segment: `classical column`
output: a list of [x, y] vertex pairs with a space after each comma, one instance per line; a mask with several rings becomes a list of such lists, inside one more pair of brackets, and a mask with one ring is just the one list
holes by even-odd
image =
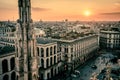
[[48, 59], [44, 58], [43, 61], [44, 59], [44, 68], [48, 67], [46, 65], [46, 60]]
[[48, 56], [50, 56], [50, 47], [48, 47]]
[[75, 58], [75, 45], [73, 45], [73, 61]]
[[68, 61], [70, 64], [71, 60], [71, 46], [69, 44], [68, 49]]
[[12, 71], [11, 70], [10, 58], [8, 60], [7, 58], [8, 64], [8, 71]]
[[0, 58], [0, 66], [1, 64], [0, 69], [0, 74], [2, 74], [2, 60]]
[[61, 45], [61, 52], [62, 52], [61, 56], [61, 60], [64, 60], [64, 54], [65, 56], [64, 49], [64, 45]]

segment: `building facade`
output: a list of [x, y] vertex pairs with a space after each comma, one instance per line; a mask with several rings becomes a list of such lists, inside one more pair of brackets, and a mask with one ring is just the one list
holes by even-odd
[[66, 67], [66, 70], [70, 71], [70, 72], [74, 70], [76, 68], [84, 63], [85, 63], [85, 61], [91, 58], [95, 55], [96, 55], [96, 51], [97, 51], [99, 47], [98, 42], [98, 35], [91, 35], [84, 37], [71, 40], [54, 40], [58, 42], [58, 51], [60, 51], [64, 54], [62, 54], [62, 58], [61, 58], [64, 64], [64, 67]]
[[61, 57], [62, 53], [56, 49], [58, 48], [57, 43], [58, 42], [54, 42], [50, 40], [46, 39], [40, 39], [40, 38], [36, 41], [38, 41], [37, 48], [37, 54], [39, 59], [39, 63], [38, 64], [39, 68], [40, 80], [46, 80], [50, 79], [62, 71], [61, 66], [62, 68], [63, 62], [62, 64], [61, 59], [62, 55]]
[[15, 78], [16, 74], [15, 69], [15, 54], [14, 56], [15, 52], [15, 48], [10, 46], [0, 46], [0, 66], [1, 64], [0, 69], [0, 80], [17, 80]]
[[101, 31], [100, 34], [100, 41], [99, 39], [100, 43], [100, 48], [103, 49], [120, 49], [120, 32], [116, 31]]
[[[37, 53], [38, 63], [38, 67], [39, 71], [38, 71], [40, 79], [41, 80], [46, 80], [50, 79], [64, 71], [70, 72], [71, 71], [83, 64], [87, 60], [95, 55], [98, 48], [99, 48], [98, 41], [98, 36], [96, 35], [90, 35], [88, 36], [76, 39], [70, 40], [51, 39], [39, 38], [36, 39], [37, 41], [36, 49]], [[9, 55], [10, 53], [7, 54], [10, 56], [5, 55], [1, 61], [4, 59], [10, 59], [8, 58], [7, 57], [15, 58], [15, 54], [11, 53], [13, 54]], [[1, 76], [0, 74], [1, 80], [5, 80], [3, 78], [5, 74], [9, 74], [9, 78], [10, 76], [12, 74], [8, 73], [11, 71], [9, 71], [3, 74], [2, 72], [1, 71], [2, 74]], [[13, 79], [10, 79], [10, 78], [6, 80], [11, 80]], [[12, 46], [6, 43], [8, 45], [11, 47]], [[2, 68], [0, 68], [1, 69], [0, 72], [1, 70], [2, 71]], [[9, 63], [8, 65], [10, 65]]]

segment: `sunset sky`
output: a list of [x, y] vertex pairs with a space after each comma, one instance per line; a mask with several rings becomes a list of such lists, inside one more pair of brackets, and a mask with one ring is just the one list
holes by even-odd
[[[97, 21], [102, 20], [102, 21], [107, 20], [120, 20], [120, 0], [31, 0], [32, 8], [32, 19], [37, 21], [41, 19], [44, 21], [45, 20], [49, 21], [54, 20], [64, 20], [66, 19], [71, 20], [76, 20], [85, 21], [85, 20], [89, 21], [93, 20]], [[17, 20], [18, 18], [18, 0], [0, 0], [0, 20]]]

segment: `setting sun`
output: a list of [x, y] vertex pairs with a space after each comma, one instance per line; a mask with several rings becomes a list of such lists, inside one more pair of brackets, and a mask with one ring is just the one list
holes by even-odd
[[91, 14], [91, 12], [87, 10], [85, 11], [84, 12], [85, 17], [86, 16], [90, 16]]

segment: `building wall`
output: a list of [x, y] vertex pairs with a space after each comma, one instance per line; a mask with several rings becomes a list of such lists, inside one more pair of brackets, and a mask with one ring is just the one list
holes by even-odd
[[64, 66], [67, 66], [67, 70], [73, 70], [79, 66], [94, 55], [96, 54], [92, 52], [96, 51], [99, 47], [98, 40], [98, 36], [96, 35], [91, 35], [93, 36], [84, 37], [86, 38], [81, 38], [76, 40], [70, 41], [63, 41], [65, 40], [58, 41], [59, 48], [60, 52], [61, 50], [63, 54], [62, 55], [62, 61], [64, 62]]
[[[16, 53], [8, 53], [10, 54], [5, 55], [7, 54], [3, 55], [1, 55], [0, 58], [0, 66], [1, 64], [0, 69], [0, 80], [16, 80], [12, 78], [16, 76], [14, 75], [15, 71], [14, 68], [15, 70], [15, 55], [14, 54]], [[8, 76], [8, 79], [4, 77], [7, 76]], [[3, 79], [4, 78], [6, 79]]]
[[15, 44], [15, 37], [0, 37], [0, 44], [8, 46], [8, 45], [11, 46], [15, 46], [14, 42]]
[[62, 66], [61, 59], [61, 52], [58, 52], [57, 49], [57, 43], [48, 43], [50, 44], [45, 44], [41, 45], [43, 44], [39, 45], [38, 43], [37, 48], [37, 49], [39, 60], [39, 69], [40, 79], [43, 80], [47, 80], [56, 75], [61, 71], [60, 68]]
[[104, 49], [120, 49], [120, 33], [119, 32], [111, 31], [101, 31], [100, 36], [100, 47]]
[[[56, 43], [56, 41], [52, 43], [45, 44], [41, 44], [37, 43], [37, 53], [39, 60], [38, 66], [39, 68], [40, 79], [45, 80], [47, 80], [56, 75], [62, 72], [63, 71], [68, 70], [72, 70], [73, 68], [73, 70], [82, 64], [88, 59], [92, 57], [94, 55], [93, 51], [97, 50], [99, 46], [98, 43], [98, 36], [96, 35], [90, 35], [92, 36], [83, 37], [85, 38], [80, 38], [75, 40], [69, 41], [57, 41]], [[1, 71], [0, 80], [2, 80], [2, 77], [6, 75], [4, 74], [3, 74], [1, 70], [0, 71]], [[12, 71], [9, 72], [5, 74], [10, 74], [9, 75], [9, 79]], [[6, 57], [10, 57], [11, 56], [6, 56], [4, 57], [3, 58], [10, 59]], [[1, 57], [0, 59], [2, 62], [2, 59]], [[14, 57], [14, 53], [12, 56]], [[13, 42], [12, 44], [14, 44]], [[9, 80], [11, 80], [10, 78]], [[13, 71], [14, 73], [14, 70]]]

